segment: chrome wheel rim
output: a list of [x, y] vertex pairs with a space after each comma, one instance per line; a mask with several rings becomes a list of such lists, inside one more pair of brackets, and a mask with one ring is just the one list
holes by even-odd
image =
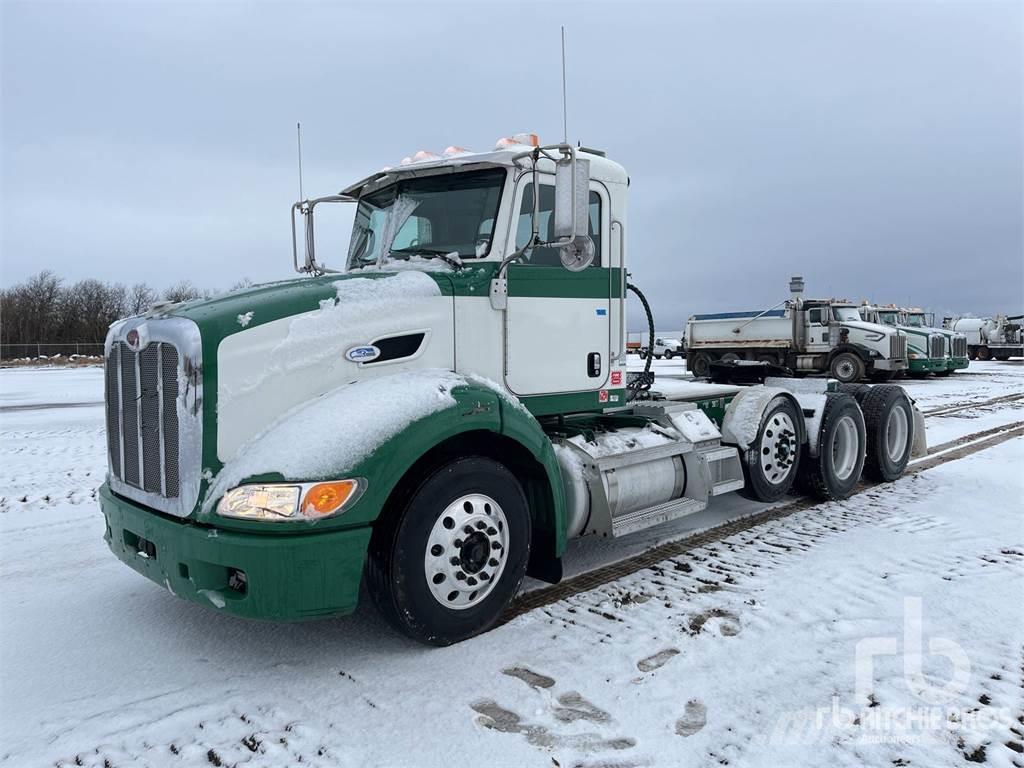
[[476, 606], [485, 599], [500, 579], [507, 559], [508, 539], [508, 524], [502, 508], [493, 498], [483, 494], [467, 494], [451, 502], [435, 522], [428, 538], [424, 555], [424, 570], [427, 583], [434, 598], [445, 607], [456, 610], [463, 610]]
[[886, 421], [885, 433], [887, 452], [891, 461], [898, 464], [906, 454], [909, 432], [909, 422], [905, 409], [901, 407], [894, 407], [890, 412]]
[[771, 485], [778, 485], [784, 482], [790, 475], [798, 454], [797, 433], [790, 415], [780, 411], [770, 416], [765, 426], [760, 443], [760, 461], [764, 477]]
[[853, 362], [848, 359], [844, 358], [835, 367], [835, 371], [836, 377], [842, 381], [850, 381], [854, 375], [856, 370]]
[[834, 473], [839, 480], [844, 481], [850, 478], [856, 465], [858, 456], [858, 436], [857, 427], [852, 417], [844, 415], [838, 422], [832, 438], [832, 452]]

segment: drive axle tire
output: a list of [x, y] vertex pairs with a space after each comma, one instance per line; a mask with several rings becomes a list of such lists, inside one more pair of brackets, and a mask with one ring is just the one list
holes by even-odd
[[863, 362], [859, 356], [851, 352], [839, 352], [832, 360], [829, 367], [830, 371], [830, 376], [842, 383], [852, 383], [857, 382], [864, 378], [865, 372], [865, 367]]
[[696, 378], [704, 378], [710, 375], [710, 367], [713, 360], [709, 354], [704, 352], [695, 353], [690, 371]]
[[907, 395], [901, 387], [893, 385], [880, 385], [869, 389], [861, 401], [866, 430], [866, 453], [864, 467], [865, 475], [875, 480], [889, 482], [896, 480], [903, 474], [909, 461], [913, 444], [914, 428], [913, 408]]
[[853, 396], [860, 405], [864, 397], [872, 388], [869, 384], [860, 384], [856, 383], [852, 384], [842, 384], [842, 383], [837, 386], [836, 391]]
[[757, 501], [768, 502], [776, 501], [786, 495], [792, 486], [798, 471], [801, 458], [801, 448], [799, 424], [803, 417], [801, 413], [788, 397], [777, 397], [768, 404], [754, 440], [741, 455], [745, 484], [740, 493], [746, 497]]
[[991, 357], [991, 352], [987, 346], [982, 346], [977, 349], [977, 359], [983, 361], [988, 361]]
[[864, 417], [854, 397], [846, 393], [836, 392], [827, 395], [818, 436], [818, 456], [806, 455], [800, 465], [796, 481], [799, 490], [823, 500], [842, 500], [850, 497], [858, 482], [864, 465], [866, 436]]
[[366, 568], [367, 584], [376, 606], [392, 626], [417, 641], [435, 645], [446, 645], [477, 635], [492, 626], [519, 589], [525, 574], [530, 550], [531, 526], [526, 498], [516, 477], [504, 466], [483, 456], [455, 459], [427, 474], [390, 515], [375, 527]]

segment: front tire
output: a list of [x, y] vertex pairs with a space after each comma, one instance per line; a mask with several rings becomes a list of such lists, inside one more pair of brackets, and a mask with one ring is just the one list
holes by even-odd
[[801, 463], [797, 477], [797, 486], [802, 491], [823, 500], [842, 500], [851, 497], [864, 467], [866, 434], [864, 417], [854, 397], [846, 393], [836, 392], [827, 395], [818, 436], [818, 454], [815, 458], [807, 455]]
[[486, 457], [471, 457], [452, 460], [427, 475], [393, 516], [381, 521], [371, 541], [366, 580], [376, 606], [393, 627], [419, 642], [445, 646], [481, 633], [492, 626], [519, 589], [525, 574], [530, 548], [530, 517], [523, 489], [508, 468]]
[[672, 351], [671, 350], [667, 350], [664, 354], [664, 358], [667, 360], [671, 360], [674, 356]]
[[842, 352], [834, 356], [830, 364], [830, 376], [842, 383], [852, 383], [857, 382], [863, 379], [865, 374], [865, 367], [863, 362], [859, 356], [851, 352]]
[[902, 475], [909, 461], [913, 444], [913, 427], [914, 423], [912, 406], [904, 390], [896, 385], [880, 385], [869, 389], [860, 402], [866, 426], [866, 451], [864, 471], [869, 478], [884, 482], [894, 481]]
[[746, 497], [760, 502], [773, 502], [785, 496], [792, 486], [798, 470], [801, 456], [800, 435], [798, 425], [803, 416], [788, 397], [778, 397], [770, 403], [762, 418], [755, 440], [741, 456], [745, 483], [740, 493]]

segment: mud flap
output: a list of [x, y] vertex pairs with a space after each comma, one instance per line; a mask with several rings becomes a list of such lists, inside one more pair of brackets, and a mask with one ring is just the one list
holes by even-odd
[[915, 459], [924, 457], [928, 455], [928, 451], [926, 431], [924, 416], [914, 403], [912, 406], [913, 414], [913, 428], [914, 432], [911, 453], [911, 458]]

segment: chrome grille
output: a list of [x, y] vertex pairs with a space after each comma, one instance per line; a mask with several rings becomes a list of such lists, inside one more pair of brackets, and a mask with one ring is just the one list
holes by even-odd
[[930, 351], [929, 356], [932, 359], [940, 359], [945, 357], [945, 338], [940, 334], [932, 334], [929, 338]]
[[108, 445], [111, 473], [129, 486], [168, 498], [178, 497], [180, 486], [178, 460], [178, 413], [176, 405], [178, 389], [178, 352], [172, 344], [160, 342], [150, 344], [140, 352], [133, 352], [126, 343], [118, 341], [111, 344], [106, 363], [106, 396]]
[[952, 337], [951, 341], [952, 351], [952, 355], [955, 357], [967, 357], [967, 341], [966, 336], [958, 335]]
[[890, 359], [906, 359], [906, 337], [902, 334], [895, 334], [890, 337]]

